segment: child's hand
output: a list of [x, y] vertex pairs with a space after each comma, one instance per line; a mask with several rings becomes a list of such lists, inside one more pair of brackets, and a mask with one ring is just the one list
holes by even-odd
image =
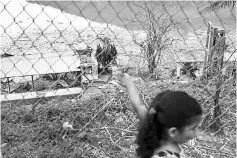
[[118, 74], [118, 80], [121, 85], [125, 87], [129, 86], [130, 84], [131, 86], [132, 81], [131, 76], [130, 76], [126, 73], [122, 73]]
[[131, 78], [127, 73], [127, 72], [130, 68], [129, 66], [128, 68], [116, 69], [114, 71], [114, 78], [117, 83], [115, 84], [119, 84], [125, 87], [126, 87], [132, 83], [132, 79]]

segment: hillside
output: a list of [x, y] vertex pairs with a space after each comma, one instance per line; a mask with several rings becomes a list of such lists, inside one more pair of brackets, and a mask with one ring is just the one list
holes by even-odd
[[[121, 64], [127, 64], [130, 59], [139, 55], [141, 49], [133, 43], [132, 36], [135, 34], [139, 40], [145, 39], [145, 35], [143, 31], [139, 29], [139, 25], [133, 24], [129, 24], [122, 19], [126, 18], [133, 18], [135, 13], [139, 11], [134, 5], [139, 2], [114, 1], [110, 2], [104, 1], [102, 2], [94, 1], [90, 3], [86, 1], [62, 2], [33, 1], [29, 3], [24, 0], [16, 1], [10, 1], [4, 0], [0, 5], [2, 11], [0, 15], [1, 21], [1, 27], [0, 32], [2, 33], [1, 38], [0, 53], [9, 53], [15, 55], [42, 53], [52, 52], [62, 53], [76, 49], [84, 48], [88, 45], [94, 49], [99, 42], [97, 39], [97, 35], [103, 34], [109, 37], [118, 49], [119, 54], [118, 61]], [[227, 31], [227, 42], [230, 46], [228, 51], [231, 52], [237, 48], [233, 48], [236, 43], [235, 37], [236, 27], [236, 14], [233, 9], [230, 13], [229, 9], [221, 10], [217, 13], [209, 13], [201, 17], [197, 10], [202, 10], [209, 2], [173, 2], [149, 2], [149, 5], [155, 5], [159, 8], [165, 6], [167, 10], [186, 28], [183, 32], [180, 27], [173, 31], [173, 37], [180, 39], [168, 50], [169, 56], [180, 50], [193, 50], [204, 49], [207, 28], [204, 22], [211, 21], [215, 26], [224, 27]], [[137, 64], [138, 59], [132, 61], [132, 65]], [[165, 58], [164, 63], [174, 61], [167, 61]], [[182, 31], [181, 36], [177, 31]], [[6, 3], [6, 10], [3, 8]], [[62, 14], [61, 12], [58, 8], [62, 9]], [[23, 12], [23, 5], [25, 10]], [[187, 21], [187, 15], [189, 19]]]

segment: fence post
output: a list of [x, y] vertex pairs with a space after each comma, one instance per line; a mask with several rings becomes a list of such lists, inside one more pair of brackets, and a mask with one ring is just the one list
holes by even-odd
[[177, 71], [176, 69], [177, 73], [177, 78], [179, 79], [181, 74], [180, 70], [181, 72], [181, 63], [177, 63], [176, 68], [177, 66]]
[[211, 46], [210, 58], [210, 62], [213, 63], [212, 61], [213, 57], [213, 54], [215, 57], [215, 54], [214, 54], [218, 48], [219, 44], [218, 46], [219, 42], [218, 44], [219, 40], [218, 42], [219, 38], [218, 33], [218, 28], [214, 28], [213, 30], [212, 45], [211, 44], [212, 48]]
[[34, 84], [33, 74], [32, 76], [31, 74], [32, 84], [32, 91], [35, 91]]
[[221, 121], [219, 116], [221, 116], [221, 110], [219, 102], [219, 100], [221, 89], [223, 79], [222, 70], [221, 72], [223, 65], [224, 54], [225, 40], [225, 31], [223, 31], [219, 34], [221, 35], [218, 35], [218, 31], [217, 33], [216, 42], [216, 54], [215, 54], [217, 59], [214, 62], [218, 64], [212, 66], [214, 67], [212, 68], [216, 69], [217, 74], [216, 89], [214, 100], [214, 106], [213, 121], [214, 121], [212, 125], [212, 129], [216, 131], [216, 132], [218, 131], [222, 132], [222, 129], [220, 129], [221, 125]]
[[207, 61], [208, 45], [209, 43], [209, 37], [210, 27], [210, 23], [209, 21], [207, 31], [206, 44], [205, 54], [204, 59], [203, 72], [202, 74], [205, 74], [206, 67]]
[[225, 34], [225, 30], [221, 30], [219, 31], [220, 33], [220, 47], [218, 48], [220, 48], [218, 52], [219, 54], [218, 55], [219, 59], [219, 63], [222, 69], [223, 65], [224, 56], [225, 46], [225, 38], [226, 40]]
[[7, 79], [9, 94], [11, 92], [10, 83], [9, 77], [7, 77]]

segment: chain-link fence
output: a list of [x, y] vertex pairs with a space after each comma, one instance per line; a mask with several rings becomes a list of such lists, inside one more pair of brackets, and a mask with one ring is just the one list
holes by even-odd
[[0, 2], [1, 36], [1, 146], [3, 157], [135, 157], [137, 122], [136, 115], [132, 110], [126, 90], [115, 84], [113, 80], [116, 68], [129, 67], [128, 72], [133, 78], [145, 105], [149, 105], [150, 101], [157, 93], [168, 89], [185, 91], [199, 100], [204, 111], [203, 120], [200, 126], [200, 135], [183, 146], [190, 157], [235, 157], [236, 123], [235, 89], [236, 83], [236, 17], [234, 1], [201, 2], [167, 1], [160, 2], [124, 1], [91, 1], [11, 1], [5, 0]]

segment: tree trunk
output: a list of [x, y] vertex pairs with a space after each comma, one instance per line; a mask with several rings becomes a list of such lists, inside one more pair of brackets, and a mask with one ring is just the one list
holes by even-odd
[[152, 45], [151, 43], [148, 43], [147, 55], [148, 65], [148, 69], [149, 73], [153, 73], [155, 68], [156, 68], [155, 57], [156, 57], [155, 54], [155, 50]]
[[156, 68], [155, 59], [154, 57], [150, 57], [152, 58], [149, 63], [148, 65], [149, 73], [152, 74], [153, 73], [155, 68]]

